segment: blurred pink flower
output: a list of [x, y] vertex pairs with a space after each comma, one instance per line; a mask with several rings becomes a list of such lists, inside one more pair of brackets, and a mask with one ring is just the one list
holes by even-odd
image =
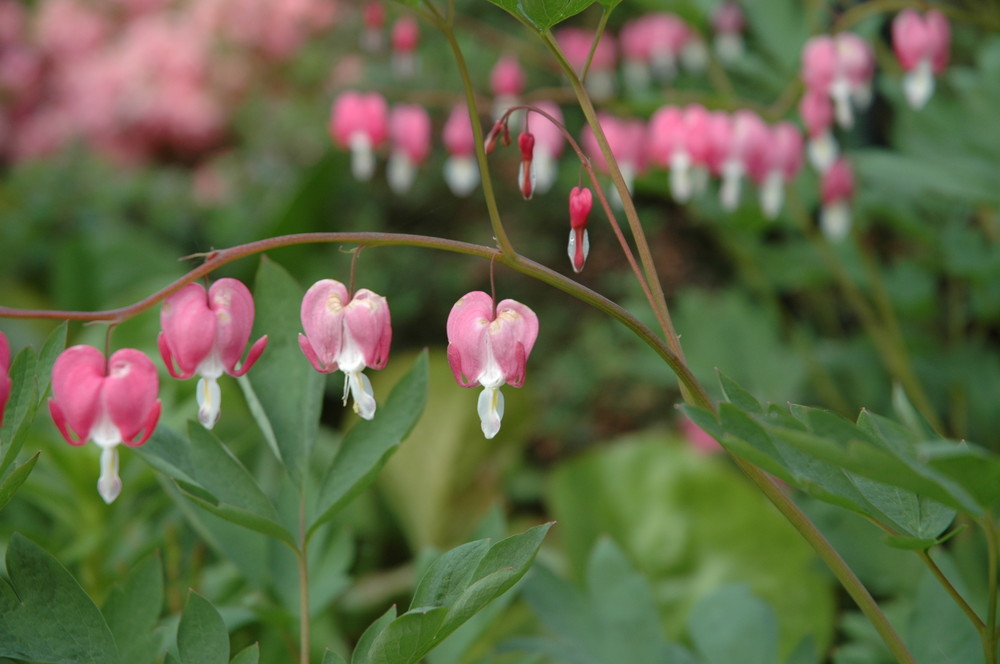
[[431, 149], [431, 122], [430, 117], [424, 108], [415, 104], [401, 104], [394, 107], [390, 114], [390, 153], [387, 165], [387, 178], [390, 186], [396, 193], [403, 193], [411, 188], [416, 172], [416, 167], [425, 161]]
[[762, 119], [753, 111], [740, 109], [724, 120], [718, 115], [710, 126], [717, 172], [721, 177], [720, 202], [724, 210], [732, 211], [739, 205], [741, 185], [744, 176], [751, 174], [762, 152], [768, 148], [768, 130]]
[[810, 161], [816, 170], [823, 172], [830, 167], [837, 155], [838, 147], [832, 133], [833, 117], [833, 105], [828, 95], [822, 92], [813, 90], [807, 90], [801, 99], [799, 105], [799, 113], [806, 128], [809, 137], [808, 150]]
[[398, 19], [393, 26], [391, 33], [392, 57], [393, 71], [398, 78], [409, 79], [416, 75], [417, 71], [416, 50], [419, 43], [419, 26], [415, 18], [411, 15], [404, 15]]
[[299, 345], [308, 360], [318, 372], [327, 373], [339, 370], [345, 374], [343, 401], [345, 405], [353, 394], [354, 410], [364, 419], [371, 420], [377, 410], [371, 383], [363, 372], [365, 368], [382, 369], [387, 363], [392, 337], [390, 312], [385, 298], [367, 289], [361, 289], [351, 296], [343, 284], [330, 278], [313, 283], [303, 298], [301, 306], [301, 321], [305, 334], [299, 334]]
[[803, 161], [804, 144], [800, 130], [789, 122], [782, 122], [768, 129], [768, 137], [762, 145], [757, 159], [753, 165], [751, 174], [759, 188], [760, 204], [765, 217], [773, 220], [780, 211], [783, 203], [785, 186], [793, 180], [801, 169]]
[[103, 354], [94, 347], [78, 345], [68, 348], [56, 359], [52, 374], [52, 397], [49, 401], [50, 414], [64, 439], [72, 445], [82, 445], [90, 439], [101, 448], [101, 472], [98, 484], [98, 491], [107, 504], [113, 502], [120, 493], [122, 485], [118, 473], [117, 446], [122, 443], [133, 447], [144, 444], [156, 427], [161, 408], [158, 398], [158, 379], [155, 367], [146, 355], [135, 349], [118, 349], [106, 362]]
[[268, 338], [264, 335], [254, 343], [241, 367], [236, 369], [250, 339], [254, 317], [254, 302], [249, 290], [239, 280], [224, 278], [213, 283], [208, 291], [199, 283], [188, 284], [165, 300], [160, 315], [162, 330], [158, 338], [158, 345], [164, 363], [172, 378], [186, 379], [196, 375], [200, 377], [196, 390], [199, 422], [208, 429], [212, 428], [220, 416], [221, 394], [216, 380], [224, 374], [240, 377], [252, 367], [266, 347]]
[[821, 187], [822, 208], [820, 214], [820, 227], [826, 237], [832, 241], [841, 241], [848, 235], [851, 225], [851, 210], [850, 206], [855, 187], [854, 175], [849, 160], [840, 156], [822, 176]]
[[[562, 153], [565, 143], [565, 137], [561, 128], [552, 123], [549, 119], [536, 114], [529, 114], [530, 126], [535, 139], [533, 172], [535, 176], [535, 188], [540, 194], [549, 190], [557, 177], [558, 173], [558, 160]], [[533, 104], [537, 108], [546, 113], [558, 122], [562, 123], [563, 115], [558, 105], [549, 101], [540, 101]]]
[[444, 165], [444, 177], [451, 191], [458, 196], [468, 196], [479, 183], [479, 169], [475, 157], [475, 139], [468, 110], [464, 104], [454, 106], [443, 128], [443, 143], [449, 154]]
[[951, 37], [949, 24], [947, 18], [937, 10], [931, 10], [922, 16], [913, 9], [906, 9], [894, 18], [892, 26], [892, 40], [895, 53], [905, 73], [903, 82], [904, 92], [908, 102], [912, 108], [918, 109], [924, 106], [933, 94], [935, 85], [933, 77], [943, 72], [948, 63]]
[[712, 25], [715, 36], [714, 44], [717, 55], [723, 63], [732, 63], [737, 61], [744, 55], [744, 48], [743, 33], [746, 27], [746, 20], [742, 9], [739, 3], [733, 0], [725, 0], [716, 7], [712, 17]]
[[493, 106], [493, 119], [499, 119], [509, 108], [518, 104], [525, 85], [525, 74], [516, 56], [510, 55], [504, 55], [497, 62], [491, 71], [490, 78], [490, 88], [494, 97]]
[[853, 123], [852, 105], [861, 108], [867, 107], [871, 98], [871, 84], [874, 73], [874, 55], [870, 46], [854, 33], [842, 32], [833, 36], [823, 35], [812, 38], [805, 45], [802, 55], [802, 78], [808, 91], [817, 92], [828, 95], [833, 101], [837, 123], [842, 127], [850, 127]]
[[387, 139], [389, 130], [388, 121], [388, 106], [383, 96], [378, 93], [364, 93], [349, 91], [341, 94], [335, 101], [332, 108], [329, 127], [331, 136], [340, 147], [349, 149], [351, 153], [351, 166], [354, 177], [360, 181], [367, 181], [372, 177], [375, 167], [374, 149], [380, 147]]
[[448, 360], [456, 380], [463, 387], [473, 387], [478, 384], [484, 388], [478, 400], [478, 409], [483, 433], [487, 439], [492, 439], [499, 431], [504, 411], [504, 400], [499, 388], [505, 384], [520, 388], [525, 380], [526, 363], [537, 337], [539, 327], [537, 317], [531, 309], [520, 303], [509, 299], [501, 301], [495, 308], [493, 298], [480, 290], [465, 294], [453, 307], [447, 320]]
[[[599, 114], [598, 118], [609, 147], [618, 164], [620, 171], [629, 191], [632, 191], [635, 177], [646, 168], [646, 126], [643, 121], [636, 119], [622, 119], [606, 114]], [[584, 126], [581, 139], [581, 146], [598, 171], [608, 172], [608, 165], [594, 135], [589, 126]], [[611, 200], [617, 205], [621, 205], [621, 200], [616, 190], [612, 190]]]
[[[617, 63], [616, 42], [613, 36], [605, 32], [597, 44], [585, 82], [588, 91], [595, 101], [603, 101], [613, 97], [615, 90], [615, 68]], [[555, 36], [567, 59], [578, 75], [582, 75], [595, 36], [594, 32], [583, 28], [565, 27], [555, 31]]]

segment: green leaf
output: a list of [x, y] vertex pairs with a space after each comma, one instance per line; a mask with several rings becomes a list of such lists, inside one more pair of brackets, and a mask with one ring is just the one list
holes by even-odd
[[762, 407], [758, 400], [751, 394], [723, 373], [719, 372], [718, 376], [720, 387], [727, 401], [744, 411], [755, 414], [761, 414], [764, 412]]
[[0, 483], [0, 509], [2, 509], [11, 499], [18, 489], [24, 482], [31, 472], [41, 453], [40, 450], [26, 462], [14, 468]]
[[268, 334], [268, 346], [258, 361], [247, 375], [278, 447], [281, 459], [294, 483], [300, 486], [310, 451], [316, 439], [322, 403], [324, 376], [314, 370], [302, 353], [297, 341], [300, 304], [304, 291], [282, 267], [263, 257], [257, 274], [254, 294], [256, 306], [255, 334]]
[[447, 606], [451, 604], [468, 584], [490, 547], [489, 540], [484, 539], [461, 545], [439, 556], [429, 567], [417, 585], [411, 603], [411, 609], [422, 607]]
[[765, 602], [753, 596], [747, 587], [740, 585], [732, 585], [718, 589], [696, 605], [689, 617], [688, 624], [690, 635], [697, 649], [703, 655], [705, 664], [730, 664], [735, 661], [744, 664], [772, 664], [778, 661], [778, 627], [772, 610]]
[[183, 495], [203, 509], [216, 516], [243, 527], [269, 536], [285, 543], [293, 550], [297, 550], [298, 545], [293, 536], [287, 529], [272, 519], [227, 503], [220, 502], [215, 496], [195, 485], [179, 480], [175, 480]]
[[[260, 655], [259, 650], [259, 645], [255, 643], [245, 648], [232, 658], [229, 664], [258, 664]], [[324, 658], [324, 664], [326, 661]]]
[[191, 591], [181, 616], [177, 634], [177, 648], [182, 664], [228, 664], [230, 651], [229, 639], [226, 627], [219, 613], [209, 601], [193, 591]]
[[9, 376], [12, 382], [11, 391], [6, 406], [3, 424], [0, 428], [0, 446], [4, 446], [2, 458], [0, 458], [0, 477], [2, 477], [14, 462], [22, 446], [27, 429], [30, 424], [37, 406], [36, 371], [37, 360], [32, 349], [24, 348], [15, 358], [9, 370]]
[[41, 548], [18, 533], [11, 538], [6, 555], [6, 567], [10, 580], [9, 584], [0, 579], [0, 657], [32, 661], [84, 664], [111, 664], [121, 661], [112, 633], [100, 612], [78, 583], [56, 559]]
[[359, 420], [346, 434], [320, 489], [317, 500], [316, 517], [310, 527], [310, 533], [340, 510], [373, 481], [381, 468], [418, 421], [426, 405], [428, 378], [428, 361], [426, 350], [419, 357], [410, 371], [399, 382], [389, 396], [384, 406], [380, 406], [373, 420]]
[[160, 639], [153, 631], [162, 610], [164, 599], [164, 589], [162, 565], [158, 555], [150, 555], [136, 566], [121, 585], [112, 589], [101, 611], [114, 637], [123, 661], [131, 664], [152, 663], [159, 654]]
[[[581, 12], [593, 4], [595, 0], [489, 0], [494, 4], [504, 9], [517, 18], [528, 23], [541, 32], [548, 30], [557, 24]], [[603, 0], [603, 4], [614, 0]]]
[[329, 650], [326, 650], [321, 664], [347, 664], [347, 661], [339, 654]]
[[448, 613], [447, 607], [413, 609], [395, 619], [375, 638], [369, 651], [369, 663], [374, 664], [412, 664], [420, 660], [435, 644], [437, 635]]
[[351, 660], [351, 664], [368, 664], [370, 661], [369, 654], [373, 643], [378, 636], [396, 617], [396, 606], [393, 605], [379, 618], [370, 625], [362, 634], [354, 650]]

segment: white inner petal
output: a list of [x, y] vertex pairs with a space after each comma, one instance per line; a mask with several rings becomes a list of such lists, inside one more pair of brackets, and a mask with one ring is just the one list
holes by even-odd
[[499, 431], [504, 411], [504, 398], [499, 389], [487, 387], [483, 390], [479, 396], [477, 409], [481, 420], [481, 428], [486, 439], [492, 439]]
[[455, 195], [463, 197], [468, 195], [478, 186], [480, 177], [478, 167], [474, 159], [470, 156], [452, 156], [445, 160], [444, 169], [444, 177], [449, 187]]
[[362, 419], [371, 420], [376, 412], [376, 403], [370, 381], [367, 376], [359, 371], [345, 374], [345, 383], [344, 400], [345, 406], [349, 396], [353, 396], [354, 402], [353, 409]]
[[103, 447], [100, 460], [100, 466], [101, 470], [97, 486], [99, 493], [104, 501], [109, 504], [115, 500], [121, 492], [122, 484], [118, 471], [118, 459], [117, 446], [113, 446]]
[[351, 165], [352, 173], [357, 180], [362, 182], [370, 180], [375, 171], [375, 157], [369, 137], [365, 134], [361, 132], [356, 132], [350, 136], [349, 142], [349, 146], [351, 154]]
[[935, 83], [930, 60], [926, 58], [920, 60], [916, 68], [904, 75], [903, 82], [903, 88], [905, 96], [911, 108], [918, 110], [924, 107], [934, 93]]
[[838, 201], [828, 205], [824, 205], [821, 210], [820, 223], [821, 229], [826, 237], [831, 241], [836, 242], [842, 241], [849, 233], [852, 219], [850, 205], [844, 201]]
[[221, 391], [215, 378], [201, 378], [196, 387], [196, 398], [199, 408], [198, 417], [201, 424], [207, 429], [212, 429], [219, 418], [221, 410]]
[[771, 219], [776, 218], [783, 204], [784, 190], [784, 179], [780, 170], [773, 170], [768, 173], [760, 190], [760, 202], [762, 210], [766, 218]]
[[415, 179], [416, 173], [416, 167], [405, 153], [397, 150], [393, 152], [389, 157], [387, 165], [386, 175], [388, 183], [393, 191], [398, 194], [402, 194], [408, 191], [411, 187]]

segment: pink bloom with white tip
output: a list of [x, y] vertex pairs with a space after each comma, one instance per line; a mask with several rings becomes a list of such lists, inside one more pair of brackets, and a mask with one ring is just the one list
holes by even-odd
[[743, 109], [735, 112], [726, 121], [717, 114], [711, 127], [715, 166], [722, 179], [720, 194], [720, 201], [724, 210], [733, 211], [739, 205], [741, 185], [743, 177], [751, 173], [760, 154], [767, 149], [768, 135], [767, 126], [755, 112]]
[[396, 76], [402, 79], [409, 79], [416, 75], [417, 71], [416, 49], [419, 43], [419, 26], [415, 18], [409, 14], [398, 19], [393, 26], [391, 33], [392, 55], [393, 70]]
[[802, 56], [802, 78], [808, 91], [821, 93], [829, 96], [833, 102], [837, 124], [847, 129], [853, 125], [852, 105], [861, 108], [867, 107], [871, 98], [871, 84], [874, 73], [874, 54], [870, 46], [862, 39], [853, 33], [843, 32], [833, 36], [823, 35], [812, 38], [805, 45]]
[[[602, 101], [612, 98], [615, 92], [615, 69], [617, 62], [617, 45], [613, 36], [606, 32], [601, 36], [593, 55], [585, 82], [586, 88], [595, 101]], [[578, 75], [582, 74], [588, 58], [595, 35], [593, 31], [581, 28], [566, 27], [558, 30], [555, 36], [567, 59]]]
[[443, 129], [443, 142], [449, 155], [444, 164], [444, 177], [452, 192], [458, 196], [468, 196], [480, 182], [479, 168], [475, 158], [475, 139], [469, 113], [465, 105], [459, 104], [454, 107], [447, 120]]
[[732, 0], [727, 0], [719, 4], [712, 16], [712, 25], [715, 35], [714, 46], [720, 60], [725, 63], [732, 63], [738, 61], [743, 55], [744, 51], [743, 32], [746, 26], [746, 20], [742, 9], [738, 3]]
[[0, 426], [3, 422], [5, 408], [11, 392], [12, 386], [12, 382], [9, 376], [10, 363], [11, 365], [9, 342], [4, 334], [0, 331]]
[[157, 372], [151, 360], [137, 349], [120, 349], [107, 360], [100, 351], [90, 346], [79, 345], [66, 349], [55, 361], [52, 376], [52, 397], [49, 401], [50, 413], [62, 436], [72, 445], [82, 445], [89, 439], [102, 448], [98, 491], [105, 502], [110, 504], [120, 493], [122, 485], [118, 473], [117, 447], [121, 442], [132, 447], [144, 444], [156, 427], [161, 408], [157, 395], [159, 386]]
[[424, 108], [415, 104], [402, 104], [393, 108], [390, 117], [390, 137], [391, 149], [387, 165], [387, 177], [390, 187], [397, 193], [406, 192], [411, 187], [415, 177], [417, 167], [425, 161], [430, 151], [431, 143], [431, 123], [430, 116]]
[[658, 80], [664, 83], [669, 83], [675, 78], [682, 53], [691, 36], [690, 30], [683, 20], [674, 14], [661, 12], [646, 15], [637, 20], [643, 25], [641, 35], [649, 42], [651, 71]]
[[935, 85], [934, 76], [941, 74], [948, 65], [951, 36], [948, 20], [939, 11], [931, 10], [922, 16], [914, 9], [906, 9], [895, 18], [892, 25], [892, 36], [893, 48], [901, 66], [905, 72], [903, 83], [904, 92], [910, 106], [915, 109], [921, 109], [933, 94]]
[[[642, 172], [646, 166], [646, 146], [647, 132], [645, 123], [637, 119], [622, 119], [606, 114], [600, 114], [598, 118], [603, 132], [629, 191], [631, 192], [636, 175]], [[609, 172], [608, 165], [593, 133], [588, 125], [583, 128], [581, 143], [584, 150], [593, 163], [596, 169], [603, 172]], [[621, 206], [621, 199], [616, 189], [614, 189], [610, 200], [617, 206]]]
[[341, 94], [335, 101], [332, 108], [329, 127], [330, 133], [336, 144], [343, 148], [349, 149], [351, 153], [351, 166], [354, 177], [360, 181], [367, 181], [372, 177], [375, 167], [374, 149], [378, 148], [386, 141], [389, 132], [388, 119], [389, 113], [388, 106], [383, 96], [377, 93], [364, 93], [349, 91]]
[[525, 85], [525, 74], [516, 56], [506, 55], [498, 60], [491, 71], [490, 78], [490, 87], [494, 97], [493, 110], [493, 117], [498, 120], [509, 108], [518, 104]]
[[851, 211], [850, 204], [853, 197], [855, 186], [853, 171], [848, 160], [842, 157], [837, 159], [823, 175], [821, 183], [822, 206], [820, 216], [820, 228], [830, 241], [840, 241], [848, 235], [851, 225]]
[[359, 289], [352, 297], [343, 283], [330, 279], [325, 279], [315, 283], [306, 293], [301, 303], [301, 320], [305, 334], [299, 334], [299, 344], [304, 354], [316, 370], [322, 373], [329, 373], [339, 370], [345, 374], [343, 401], [346, 406], [349, 397], [354, 397], [354, 410], [364, 419], [371, 420], [377, 408], [370, 380], [363, 372], [365, 368], [382, 369], [387, 363], [392, 336], [390, 312], [386, 299], [367, 289]]
[[693, 104], [682, 109], [675, 106], [665, 106], [658, 109], [650, 119], [647, 144], [648, 156], [651, 163], [669, 169], [671, 194], [676, 202], [686, 202], [706, 185], [710, 140], [709, 131], [710, 113], [701, 105]]
[[570, 232], [567, 252], [575, 273], [581, 272], [589, 252], [589, 238], [587, 230], [588, 219], [593, 203], [593, 198], [591, 190], [585, 187], [574, 187], [571, 191], [569, 197]]
[[762, 150], [751, 174], [759, 186], [760, 204], [765, 217], [773, 219], [777, 216], [782, 206], [785, 186], [794, 179], [802, 167], [804, 146], [801, 133], [797, 127], [787, 122], [782, 122], [769, 129], [769, 138], [762, 146]]
[[495, 308], [492, 296], [480, 291], [465, 294], [453, 307], [447, 320], [448, 360], [457, 382], [463, 387], [473, 387], [478, 384], [485, 388], [478, 399], [478, 412], [483, 433], [487, 439], [492, 439], [499, 431], [504, 411], [504, 400], [499, 388], [505, 384], [520, 388], [525, 380], [526, 363], [537, 337], [539, 328], [537, 316], [529, 307], [510, 299], [502, 300]]
[[838, 146], [832, 132], [834, 117], [833, 105], [828, 95], [819, 91], [807, 90], [800, 101], [799, 106], [799, 113], [806, 128], [809, 137], [808, 146], [809, 160], [813, 167], [820, 172], [826, 171], [836, 158], [838, 151]]
[[164, 301], [160, 315], [162, 330], [158, 338], [159, 351], [170, 375], [179, 379], [188, 379], [195, 375], [200, 377], [196, 390], [196, 398], [199, 408], [198, 418], [202, 425], [211, 429], [220, 416], [221, 393], [216, 380], [224, 374], [238, 377], [244, 375], [262, 354], [267, 344], [267, 336], [263, 336], [253, 344], [241, 366], [237, 367], [249, 341], [254, 321], [254, 305], [252, 296], [244, 284], [235, 279], [225, 278], [217, 280], [207, 291], [198, 283], [189, 284]]
[[[565, 137], [561, 128], [548, 119], [536, 113], [532, 117], [532, 133], [535, 139], [533, 169], [536, 191], [543, 193], [550, 189], [558, 174], [557, 167], [557, 161], [562, 153], [565, 143]], [[533, 105], [546, 113], [559, 123], [563, 123], [563, 115], [558, 105], [549, 101], [540, 101]]]
[[376, 52], [382, 49], [383, 38], [382, 33], [385, 22], [385, 10], [380, 0], [369, 0], [365, 4], [362, 10], [362, 15], [363, 27], [360, 38], [362, 49], [369, 52]]

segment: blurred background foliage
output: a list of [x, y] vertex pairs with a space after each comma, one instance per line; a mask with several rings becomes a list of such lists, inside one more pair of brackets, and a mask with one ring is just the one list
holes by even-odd
[[[544, 567], [524, 584], [524, 601], [503, 600], [432, 657], [431, 662], [528, 661], [615, 662], [644, 630], [662, 640], [628, 661], [723, 661], [690, 620], [717, 593], [764, 634], [760, 661], [820, 662], [834, 643], [834, 662], [881, 662], [887, 655], [798, 538], [724, 458], [694, 451], [679, 423], [677, 385], [654, 354], [617, 325], [547, 287], [501, 269], [496, 273], [497, 295], [525, 302], [539, 314], [542, 329], [523, 390], [509, 390], [503, 433], [488, 444], [479, 435], [474, 393], [455, 387], [444, 357], [444, 322], [451, 305], [468, 290], [489, 289], [489, 264], [410, 248], [377, 248], [361, 254], [356, 283], [389, 297], [394, 325], [393, 359], [372, 383], [384, 395], [422, 347], [431, 347], [431, 396], [424, 419], [369, 492], [332, 528], [315, 594], [317, 640], [348, 645], [391, 601], [405, 601], [427, 552], [545, 519], [558, 520], [543, 550]], [[681, 74], [671, 87], [611, 98], [603, 107], [617, 115], [645, 118], [662, 104], [697, 102], [719, 109], [756, 108], [768, 120], [794, 119], [800, 50], [807, 37], [851, 16], [879, 60], [873, 108], [840, 140], [858, 169], [854, 237], [841, 245], [829, 245], [816, 234], [817, 182], [812, 171], [799, 174], [779, 219], [767, 221], [747, 191], [740, 209], [726, 214], [709, 193], [682, 207], [670, 200], [665, 171], [650, 168], [636, 179], [636, 199], [691, 366], [709, 387], [720, 369], [765, 401], [815, 403], [852, 417], [860, 408], [889, 412], [894, 378], [852, 297], [871, 303], [883, 327], [893, 327], [947, 435], [1000, 449], [995, 413], [1000, 387], [1000, 190], [995, 186], [1000, 137], [993, 120], [1000, 97], [1000, 21], [995, 3], [957, 3], [952, 61], [927, 109], [908, 110], [887, 39], [889, 14], [858, 11], [870, 3], [764, 0], [745, 3], [748, 54], [729, 68]], [[280, 234], [314, 231], [392, 231], [493, 243], [480, 196], [454, 197], [442, 178], [441, 127], [461, 90], [444, 41], [422, 23], [416, 78], [395, 77], [388, 50], [364, 54], [357, 45], [363, 14], [357, 1], [313, 0], [325, 9], [283, 50], [249, 38], [210, 37], [206, 57], [242, 63], [240, 84], [219, 97], [219, 126], [203, 141], [166, 140], [125, 155], [77, 133], [33, 147], [18, 146], [16, 133], [60, 98], [50, 78], [26, 101], [8, 78], [0, 87], [5, 128], [0, 175], [0, 301], [14, 307], [98, 310], [133, 303], [183, 274], [198, 253]], [[65, 446], [46, 417], [39, 418], [23, 454], [43, 453], [37, 467], [0, 519], [0, 541], [19, 531], [56, 554], [97, 601], [135, 562], [158, 550], [165, 570], [168, 612], [179, 611], [191, 586], [220, 606], [237, 648], [260, 640], [264, 661], [281, 661], [294, 628], [293, 561], [280, 555], [236, 564], [192, 526], [174, 489], [131, 454], [122, 459], [126, 493], [110, 508], [92, 491], [98, 450]], [[331, 101], [342, 90], [361, 88], [425, 106], [433, 115], [435, 148], [408, 194], [392, 193], [379, 170], [373, 182], [357, 183], [326, 132]], [[903, 630], [928, 642], [962, 621], [924, 598], [937, 590], [904, 552], [884, 548], [865, 522], [802, 499], [877, 595], [888, 600]], [[583, 124], [549, 55], [495, 5], [457, 1], [460, 42], [476, 81], [486, 127], [489, 72], [500, 53], [516, 53], [527, 75], [526, 99], [560, 101], [574, 136]], [[571, 275], [565, 252], [567, 192], [581, 177], [573, 156], [564, 156], [555, 186], [526, 203], [516, 191], [517, 150], [501, 148], [490, 158], [501, 211], [515, 248], [531, 258]], [[180, 21], [188, 2], [98, 3], [41, 0], [20, 4], [24, 32], [0, 40], [0, 69], [24, 48], [37, 48], [39, 76], [55, 76], [65, 54], [42, 39], [41, 17], [59, 2], [104, 17], [103, 43], [111, 50], [139, 21]], [[588, 265], [578, 279], [652, 321], [604, 218], [595, 208]], [[257, 476], [267, 476], [269, 458], [234, 381], [223, 378], [224, 411], [216, 432]], [[309, 245], [269, 252], [303, 286], [325, 277], [348, 280], [351, 257], [333, 245]], [[609, 32], [646, 11], [670, 9], [707, 37], [715, 0], [625, 0], [611, 16]], [[193, 385], [163, 376], [164, 423], [179, 429], [194, 410]], [[118, 326], [112, 343], [156, 354], [156, 309]], [[321, 443], [334, 450], [345, 420], [338, 380], [328, 380]], [[976, 536], [961, 533], [941, 555], [958, 578], [984, 555]], [[52, 322], [1, 320], [12, 347], [41, 346]], [[604, 628], [648, 603], [659, 619], [619, 631]], [[103, 346], [104, 328], [73, 324], [69, 341]], [[551, 644], [579, 639], [588, 633], [605, 641], [579, 656]], [[251, 283], [258, 261], [247, 258], [219, 272]], [[243, 3], [268, 25], [281, 3]], [[595, 6], [571, 22], [593, 28], [601, 15]], [[407, 8], [388, 3], [385, 33]], [[237, 539], [221, 520], [206, 527]]]

